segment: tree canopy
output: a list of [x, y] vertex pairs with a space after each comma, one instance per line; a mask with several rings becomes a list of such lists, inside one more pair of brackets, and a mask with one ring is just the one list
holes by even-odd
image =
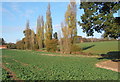
[[119, 6], [118, 2], [81, 2], [80, 6], [81, 7], [79, 8], [84, 10], [84, 14], [81, 17], [81, 21], [82, 19], [81, 23], [79, 20], [79, 25], [82, 26], [83, 32], [84, 32], [88, 35], [86, 36], [93, 36], [95, 31], [99, 33], [102, 33], [100, 32], [104, 31], [104, 37], [107, 37], [116, 38], [120, 37], [120, 32], [119, 27], [120, 27], [118, 23], [117, 21], [116, 23], [116, 18], [112, 15], [115, 13], [117, 13], [118, 9], [119, 11], [120, 5]]

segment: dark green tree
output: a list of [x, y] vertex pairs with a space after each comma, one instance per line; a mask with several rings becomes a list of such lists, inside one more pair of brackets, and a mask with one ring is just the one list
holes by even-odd
[[5, 45], [5, 40], [2, 38], [0, 38], [0, 45]]
[[119, 11], [120, 5], [117, 3], [119, 2], [81, 2], [80, 6], [81, 7], [79, 8], [84, 10], [84, 14], [81, 16], [81, 20], [83, 21], [79, 21], [79, 25], [82, 26], [83, 32], [84, 32], [89, 36], [93, 36], [95, 31], [98, 31], [96, 32], [101, 33], [103, 30], [104, 32], [104, 37], [109, 37], [118, 38], [120, 36], [120, 32], [119, 27], [120, 27], [116, 21], [115, 22], [115, 17], [112, 15], [115, 13], [117, 13], [118, 9]]
[[54, 37], [54, 39], [58, 39], [58, 36], [56, 31], [53, 35]]

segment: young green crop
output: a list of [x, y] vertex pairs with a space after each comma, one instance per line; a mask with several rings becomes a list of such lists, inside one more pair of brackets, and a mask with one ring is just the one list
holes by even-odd
[[[17, 77], [18, 78], [22, 80], [117, 80], [118, 78], [118, 73], [110, 70], [99, 68], [98, 69], [95, 65], [96, 63], [101, 61], [96, 58], [80, 57], [70, 57], [58, 56], [54, 56], [40, 55], [43, 54], [50, 54], [48, 53], [50, 52], [42, 52], [34, 51], [16, 50], [3, 50], [3, 55], [2, 62], [5, 63], [9, 63], [4, 65], [15, 73]], [[3, 78], [6, 79], [4, 71], [3, 72]], [[56, 54], [54, 53], [50, 53], [51, 54]]]

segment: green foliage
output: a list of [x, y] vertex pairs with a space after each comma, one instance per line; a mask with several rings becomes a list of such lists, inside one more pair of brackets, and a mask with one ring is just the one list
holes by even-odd
[[6, 44], [4, 39], [2, 38], [0, 38], [0, 45], [5, 45]]
[[[18, 78], [22, 80], [117, 80], [118, 78], [118, 72], [116, 72], [109, 70], [104, 69], [95, 67], [95, 65], [98, 61], [99, 62], [101, 61], [95, 58], [81, 57], [69, 57], [49, 56], [45, 56], [42, 54], [54, 54], [58, 55], [56, 53], [52, 53], [44, 52], [33, 51], [11, 50], [3, 50], [3, 56], [7, 56], [9, 57], [4, 57], [2, 58], [2, 62], [3, 62], [5, 66], [15, 73], [17, 77]], [[6, 74], [2, 72], [3, 73], [5, 78]], [[5, 63], [9, 63], [10, 64], [5, 64]], [[17, 60], [19, 62], [16, 62]], [[15, 59], [16, 61], [14, 61]], [[29, 65], [26, 65], [27, 64]]]
[[81, 2], [80, 6], [81, 7], [79, 8], [84, 10], [84, 14], [81, 16], [82, 22], [79, 22], [79, 25], [81, 25], [84, 33], [85, 32], [86, 32], [88, 36], [93, 36], [95, 30], [96, 31], [99, 33], [101, 33], [103, 30], [105, 33], [105, 37], [110, 36], [108, 37], [118, 38], [120, 35], [120, 30], [117, 29], [119, 29], [119, 25], [115, 22], [116, 17], [115, 19], [113, 15], [115, 13], [117, 13], [118, 9], [119, 11], [120, 5], [117, 3], [119, 2]]
[[48, 52], [49, 51], [54, 52], [58, 50], [57, 48], [58, 42], [58, 40], [56, 39], [51, 39], [53, 40], [49, 40], [46, 44], [46, 48]]
[[4, 69], [2, 69], [2, 77], [0, 77], [1, 80], [12, 80], [8, 74], [8, 72]]
[[53, 35], [54, 39], [58, 39], [58, 35], [56, 31]]

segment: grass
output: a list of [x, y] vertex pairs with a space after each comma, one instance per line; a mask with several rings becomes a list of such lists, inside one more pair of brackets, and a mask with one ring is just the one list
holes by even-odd
[[[87, 52], [95, 54], [107, 54], [109, 52], [115, 51], [119, 51], [118, 46], [118, 41], [106, 41], [104, 42], [89, 42], [77, 44], [78, 45], [79, 45], [84, 49], [83, 52]], [[119, 40], [119, 42], [120, 42], [120, 41]]]
[[[40, 55], [43, 54], [47, 54], [50, 52], [43, 52], [19, 50], [3, 50], [2, 53], [3, 56], [2, 61], [4, 63], [9, 63], [4, 65], [15, 73], [19, 79], [24, 80], [117, 80], [118, 78], [118, 73], [110, 70], [95, 67], [95, 66], [96, 63], [101, 61], [96, 58], [78, 57], [64, 57], [54, 56]], [[3, 80], [7, 79], [5, 77], [6, 71], [5, 73], [3, 69]], [[96, 43], [95, 42], [96, 46], [100, 44]], [[89, 45], [91, 44], [89, 43], [88, 43]], [[91, 51], [93, 50], [94, 51], [92, 48]], [[84, 45], [86, 44], [81, 44]]]

